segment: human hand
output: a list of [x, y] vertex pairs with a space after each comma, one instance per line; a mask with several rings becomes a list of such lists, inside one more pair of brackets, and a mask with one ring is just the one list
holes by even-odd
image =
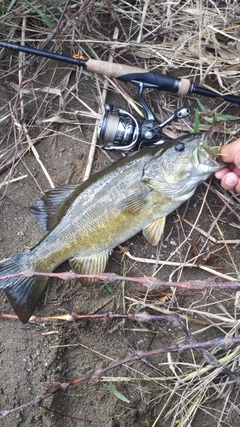
[[229, 163], [226, 167], [220, 170], [215, 173], [216, 178], [220, 179], [222, 187], [227, 190], [231, 191], [235, 190], [236, 192], [240, 194], [240, 139], [237, 140], [227, 145], [222, 147], [220, 151], [223, 155], [222, 158], [224, 162]]

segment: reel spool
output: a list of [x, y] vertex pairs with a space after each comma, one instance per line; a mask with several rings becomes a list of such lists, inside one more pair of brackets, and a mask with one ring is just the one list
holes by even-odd
[[98, 132], [98, 138], [102, 141], [104, 149], [109, 150], [129, 151], [134, 148], [137, 143], [138, 138], [140, 132], [141, 122], [129, 113], [117, 107], [110, 105], [105, 105], [105, 113], [102, 118], [99, 125]]

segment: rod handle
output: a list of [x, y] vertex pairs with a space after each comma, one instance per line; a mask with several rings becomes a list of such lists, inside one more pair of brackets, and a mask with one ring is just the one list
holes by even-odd
[[123, 75], [135, 73], [140, 73], [144, 72], [144, 70], [138, 67], [134, 67], [122, 64], [111, 63], [104, 61], [92, 59], [88, 59], [86, 66], [87, 71], [99, 74], [99, 75], [103, 75], [112, 78], [118, 78]]
[[188, 94], [191, 92], [192, 84], [189, 79], [182, 79], [162, 74], [151, 72], [146, 71], [142, 68], [130, 66], [122, 64], [110, 63], [103, 61], [99, 60], [89, 59], [86, 64], [87, 71], [99, 74], [100, 75], [104, 75], [110, 78], [115, 78], [119, 79], [123, 81], [137, 83], [143, 83], [147, 86], [156, 88], [159, 90], [163, 90], [171, 92], [183, 96]]

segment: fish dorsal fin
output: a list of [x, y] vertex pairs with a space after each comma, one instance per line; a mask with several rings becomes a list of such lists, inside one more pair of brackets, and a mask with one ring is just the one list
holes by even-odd
[[143, 211], [147, 207], [148, 201], [149, 192], [141, 192], [143, 193], [134, 194], [130, 196], [127, 197], [121, 201], [121, 208], [126, 211], [130, 214], [136, 215]]
[[73, 184], [57, 188], [56, 188], [48, 192], [38, 201], [33, 204], [29, 209], [39, 226], [45, 230], [51, 231], [60, 221], [63, 217], [67, 211], [70, 205], [74, 199], [73, 194], [76, 189], [80, 184], [71, 185]]
[[160, 218], [159, 218], [144, 228], [143, 233], [144, 237], [153, 245], [156, 246], [159, 242], [163, 233], [165, 225], [166, 217], [162, 217]]
[[[75, 257], [69, 260], [71, 267], [74, 271], [75, 273], [80, 274], [101, 274], [105, 269], [108, 259], [109, 255], [109, 251], [107, 252], [99, 253], [99, 254], [88, 257]], [[96, 282], [96, 279], [86, 278], [81, 278], [80, 280], [82, 284], [87, 285], [88, 285], [92, 284]]]

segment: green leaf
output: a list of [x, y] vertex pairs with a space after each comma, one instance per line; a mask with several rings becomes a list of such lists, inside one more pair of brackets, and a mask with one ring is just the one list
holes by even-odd
[[196, 98], [197, 104], [198, 102], [198, 106], [200, 110], [200, 111], [204, 112], [205, 110], [205, 108], [203, 104]]
[[21, 0], [30, 7], [34, 12], [40, 16], [43, 21], [48, 27], [52, 27], [54, 24], [54, 23], [46, 14], [42, 12], [27, 0]]
[[216, 119], [217, 121], [230, 120], [234, 120], [239, 119], [239, 117], [226, 114], [220, 114], [218, 115], [217, 115]]
[[7, 9], [7, 12], [10, 12], [12, 8], [16, 2], [18, 0], [11, 0], [11, 1]]
[[122, 401], [128, 403], [130, 403], [130, 400], [126, 398], [123, 394], [117, 391], [116, 387], [112, 384], [108, 383], [110, 384], [106, 384], [106, 386], [110, 392], [114, 394], [115, 396], [116, 397]]
[[197, 108], [195, 113], [194, 128], [194, 133], [198, 133], [199, 131], [199, 112]]
[[102, 285], [101, 289], [104, 288], [108, 291], [107, 292], [111, 293], [112, 295], [113, 291], [110, 285], [106, 282], [104, 282], [103, 287]]
[[219, 121], [234, 120], [239, 119], [239, 117], [226, 114], [219, 114], [219, 115], [212, 117], [203, 117], [204, 120], [211, 124], [215, 123], [215, 122]]
[[204, 120], [211, 124], [215, 123], [216, 119], [216, 117], [203, 117]]
[[138, 313], [140, 310], [140, 306], [139, 308], [135, 307], [132, 307], [132, 311], [133, 309], [134, 313]]

